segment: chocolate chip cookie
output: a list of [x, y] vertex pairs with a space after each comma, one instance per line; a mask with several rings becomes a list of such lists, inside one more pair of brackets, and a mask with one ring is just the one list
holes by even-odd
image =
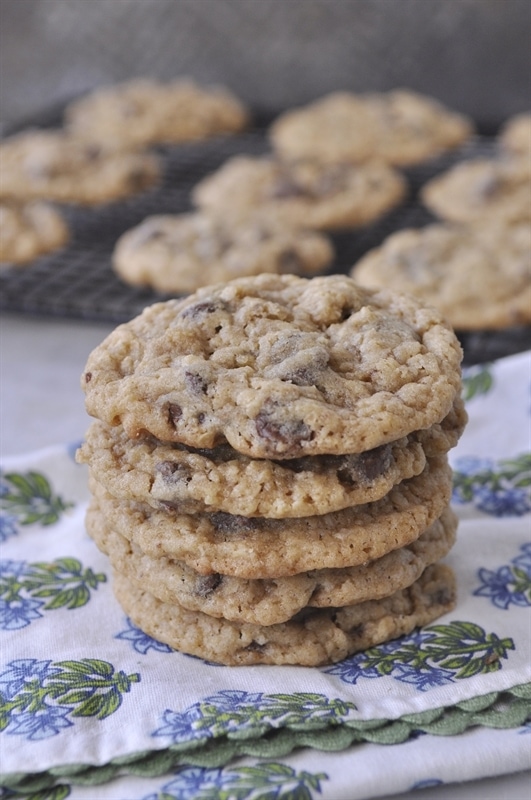
[[432, 179], [422, 187], [420, 196], [423, 203], [433, 214], [444, 220], [460, 223], [467, 223], [484, 221], [488, 224], [494, 221], [503, 222], [525, 221], [529, 224], [531, 217], [531, 160], [522, 158], [507, 157], [495, 159], [476, 159], [460, 162], [445, 172]]
[[262, 664], [293, 664], [316, 666], [338, 661], [356, 652], [410, 632], [417, 626], [424, 625], [454, 608], [456, 595], [455, 578], [449, 567], [437, 563], [427, 568], [419, 579], [409, 587], [380, 600], [372, 600], [340, 608], [305, 608], [288, 622], [267, 626], [217, 619], [198, 611], [190, 611], [175, 603], [164, 603], [146, 590], [143, 585], [117, 572], [114, 576], [113, 587], [118, 601], [133, 622], [154, 638], [186, 653], [227, 665]]
[[277, 118], [270, 128], [269, 135], [272, 148], [283, 160], [296, 160], [306, 158], [330, 164], [354, 163], [377, 157], [392, 165], [405, 166], [420, 163], [462, 144], [474, 133], [474, 126], [470, 118], [446, 107], [432, 98], [408, 90], [400, 89], [385, 93], [356, 94], [348, 92], [334, 92], [304, 107], [286, 111]]
[[90, 354], [82, 380], [88, 413], [110, 425], [122, 424], [127, 436], [133, 439], [149, 434], [162, 441], [209, 449], [227, 443], [237, 451], [252, 458], [278, 460], [326, 454], [336, 455], [362, 453], [441, 422], [449, 413], [460, 390], [462, 349], [451, 327], [436, 310], [409, 296], [361, 288], [349, 276], [335, 275], [310, 279], [266, 274], [201, 289], [187, 298], [151, 305], [139, 317], [118, 327]]
[[202, 140], [216, 135], [237, 133], [249, 124], [249, 114], [244, 104], [229, 90], [220, 86], [202, 86], [186, 77], [166, 83], [150, 79], [142, 78], [114, 85], [98, 88], [68, 105], [65, 114], [65, 126], [77, 136], [115, 147], [141, 147], [157, 144], [174, 144]]
[[225, 281], [239, 277], [264, 273], [293, 274], [310, 276], [325, 271], [333, 262], [334, 252], [331, 240], [322, 233], [314, 231], [296, 230], [264, 220], [235, 226], [199, 212], [177, 215], [158, 215], [149, 217], [119, 238], [113, 253], [113, 266], [118, 275], [128, 284], [148, 286], [162, 293], [188, 293], [206, 285]]
[[218, 573], [243, 578], [277, 578], [325, 568], [335, 569], [360, 565], [414, 542], [443, 512], [451, 500], [452, 474], [446, 456], [429, 460], [422, 474], [400, 483], [381, 499], [331, 513], [291, 519], [253, 518], [219, 512], [204, 514], [185, 514], [175, 505], [160, 502], [158, 509], [145, 504], [117, 498], [98, 481], [102, 475], [91, 473], [91, 489], [97, 507], [103, 515], [106, 526], [135, 544], [147, 555], [154, 558], [166, 557], [183, 562], [200, 574]]
[[21, 265], [29, 263], [41, 255], [55, 251], [65, 245], [69, 237], [68, 226], [59, 212], [49, 204], [42, 201], [23, 203], [5, 200], [0, 202], [0, 262], [8, 265], [13, 264]]
[[531, 226], [525, 222], [498, 224], [493, 222], [464, 226], [445, 224], [434, 224], [419, 230], [402, 230], [390, 236], [384, 243], [361, 258], [351, 272], [353, 278], [361, 285], [386, 288], [412, 293], [425, 303], [436, 305], [455, 328], [461, 330], [499, 329], [531, 323]]
[[402, 202], [407, 192], [406, 179], [391, 167], [380, 161], [370, 161], [360, 164], [321, 165], [312, 161], [285, 164], [268, 156], [254, 157], [241, 155], [231, 158], [218, 169], [198, 182], [192, 191], [191, 198], [196, 207], [213, 215], [240, 222], [247, 222], [258, 214], [291, 226], [322, 230], [360, 227], [377, 220]]
[[84, 142], [58, 130], [28, 130], [3, 140], [0, 144], [0, 166], [2, 178], [0, 185], [0, 198], [14, 198], [25, 201], [33, 199], [47, 199], [59, 202], [86, 205], [101, 204], [124, 198], [153, 186], [160, 178], [159, 160], [152, 154], [105, 149], [99, 145]]
[[142, 584], [143, 588], [165, 603], [176, 602], [184, 608], [227, 620], [263, 625], [270, 625], [286, 622], [305, 607], [334, 607], [351, 605], [371, 600], [379, 600], [409, 586], [418, 579], [426, 567], [443, 558], [454, 544], [458, 518], [449, 509], [415, 541], [380, 558], [359, 566], [347, 568], [315, 570], [284, 578], [264, 579], [243, 579], [216, 573], [200, 574], [185, 564], [165, 556], [154, 558], [147, 555], [133, 542], [107, 527], [104, 516], [94, 503], [87, 514], [87, 530], [100, 550], [108, 556], [112, 566], [125, 577]]
[[355, 454], [310, 456], [280, 461], [248, 458], [227, 445], [209, 450], [200, 450], [177, 444], [162, 443], [150, 437], [131, 440], [120, 426], [112, 426], [96, 421], [90, 427], [77, 457], [79, 461], [89, 464], [92, 472], [117, 497], [144, 502], [158, 509], [163, 505], [172, 506], [184, 513], [199, 513], [219, 511], [251, 517], [262, 516], [273, 518], [303, 517], [330, 512], [383, 497], [394, 485], [423, 471], [427, 457], [444, 455], [458, 439], [463, 429], [466, 414], [450, 414], [460, 419], [458, 425], [452, 428], [445, 418], [443, 425], [414, 433], [370, 450]]
[[531, 113], [521, 113], [513, 116], [506, 121], [498, 135], [498, 142], [502, 150], [514, 155], [531, 158]]

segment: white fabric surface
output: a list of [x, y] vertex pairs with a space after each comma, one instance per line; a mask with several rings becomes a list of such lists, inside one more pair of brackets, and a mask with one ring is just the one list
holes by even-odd
[[[107, 561], [85, 533], [83, 520], [88, 494], [85, 469], [73, 462], [74, 443], [4, 460], [2, 486], [0, 642], [0, 690], [4, 699], [4, 728], [0, 736], [3, 773], [38, 771], [65, 764], [106, 764], [111, 758], [221, 734], [236, 727], [246, 731], [261, 713], [266, 727], [284, 724], [274, 695], [291, 695], [290, 711], [303, 726], [320, 714], [336, 715], [336, 719], [394, 719], [531, 682], [531, 495], [530, 490], [531, 354], [527, 353], [465, 372], [465, 387], [474, 395], [466, 400], [471, 422], [450, 458], [456, 474], [454, 507], [461, 519], [457, 543], [447, 560], [457, 572], [459, 595], [457, 609], [436, 622], [438, 629], [381, 646], [381, 657], [392, 666], [388, 675], [378, 675], [361, 654], [331, 668], [250, 667], [232, 668], [214, 666], [160, 646], [134, 629], [112, 597]], [[530, 727], [522, 726], [508, 730], [475, 729], [451, 737], [423, 735], [399, 745], [360, 744], [334, 754], [305, 749], [273, 761], [284, 766], [264, 772], [264, 783], [306, 786], [309, 797], [353, 800], [404, 792], [424, 781], [460, 781], [526, 769], [530, 765]], [[251, 789], [240, 797], [259, 798], [251, 778], [239, 767], [268, 765], [256, 758], [236, 761], [224, 768], [184, 770], [154, 779], [122, 778], [97, 789], [99, 799], [148, 800], [164, 789], [168, 797], [201, 798], [223, 782], [240, 787], [244, 777]], [[412, 671], [400, 656], [409, 642], [424, 651], [445, 632], [451, 634], [458, 653], [443, 642], [446, 655], [438, 664], [426, 656], [423, 670]], [[71, 800], [95, 797], [93, 788], [69, 787]], [[478, 673], [461, 678], [459, 672], [475, 663]], [[453, 622], [467, 623], [460, 640]], [[221, 706], [230, 716], [224, 728]], [[214, 711], [210, 721], [204, 703]], [[313, 693], [311, 701], [300, 693]]]

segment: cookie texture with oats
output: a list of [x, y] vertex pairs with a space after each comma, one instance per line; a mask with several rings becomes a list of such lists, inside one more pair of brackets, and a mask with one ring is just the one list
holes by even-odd
[[51, 205], [43, 201], [26, 202], [6, 201], [0, 201], [0, 262], [7, 264], [27, 264], [40, 256], [58, 249], [65, 245], [69, 238], [69, 229], [61, 214]]
[[147, 504], [116, 497], [99, 480], [101, 476], [89, 473], [94, 506], [103, 516], [107, 527], [125, 537], [147, 555], [154, 558], [166, 557], [181, 561], [200, 574], [218, 573], [243, 578], [274, 578], [291, 576], [312, 570], [344, 568], [363, 564], [412, 543], [442, 514], [450, 502], [452, 486], [452, 473], [446, 456], [429, 461], [421, 475], [404, 481], [379, 500], [320, 515], [298, 518], [280, 519], [235, 515], [219, 512], [200, 514], [184, 514], [173, 504], [161, 503], [157, 509]]
[[309, 279], [267, 274], [203, 288], [185, 299], [150, 305], [139, 317], [116, 328], [90, 355], [81, 381], [88, 413], [110, 425], [122, 424], [128, 438], [151, 435], [164, 442], [176, 442], [198, 448], [214, 448], [225, 442], [242, 454], [265, 459], [292, 459], [307, 455], [361, 453], [441, 422], [449, 413], [460, 390], [462, 350], [453, 331], [440, 312], [409, 296], [361, 288], [349, 276], [335, 275]]
[[273, 149], [282, 159], [295, 160], [306, 158], [332, 164], [355, 162], [377, 157], [390, 164], [404, 166], [421, 163], [464, 143], [474, 132], [473, 121], [465, 115], [452, 110], [430, 97], [404, 89], [398, 89], [385, 93], [356, 94], [349, 92], [333, 92], [303, 107], [291, 109], [281, 114], [270, 126], [269, 137]]
[[364, 452], [355, 454], [310, 456], [286, 460], [253, 459], [239, 453], [226, 444], [210, 450], [201, 450], [148, 438], [130, 439], [121, 426], [112, 426], [96, 421], [91, 425], [77, 456], [78, 461], [87, 463], [98, 478], [116, 496], [148, 503], [154, 507], [174, 506], [184, 513], [200, 513], [218, 511], [250, 517], [288, 518], [327, 513], [381, 498], [395, 485], [424, 471], [427, 457], [444, 455], [457, 441], [464, 427], [466, 415], [460, 397], [451, 412], [442, 423]]
[[87, 513], [87, 530], [100, 550], [107, 555], [113, 568], [131, 580], [142, 584], [143, 588], [165, 603], [176, 602], [184, 608], [233, 621], [269, 625], [285, 622], [306, 607], [338, 607], [382, 598], [408, 586], [418, 579], [426, 567], [444, 557], [454, 544], [457, 521], [455, 514], [448, 509], [415, 541], [380, 558], [356, 567], [316, 570], [282, 578], [258, 579], [245, 579], [228, 576], [218, 573], [200, 574], [185, 564], [165, 556], [154, 558], [147, 555], [135, 544], [107, 526], [104, 516], [94, 503]]
[[113, 254], [113, 266], [116, 273], [128, 284], [150, 287], [161, 293], [187, 293], [206, 285], [262, 273], [293, 274], [310, 276], [324, 272], [332, 263], [335, 254], [332, 242], [325, 234], [316, 231], [298, 230], [263, 220], [244, 225], [233, 225], [198, 212], [175, 215], [156, 215], [148, 217], [135, 227], [125, 232], [117, 241]]
[[385, 163], [374, 160], [358, 164], [324, 165], [313, 161], [300, 161], [289, 164], [268, 156], [256, 157], [241, 155], [230, 158], [216, 171], [208, 175], [196, 184], [191, 193], [192, 201], [197, 208], [212, 215], [227, 219], [231, 223], [252, 221], [257, 215], [291, 226], [324, 231], [360, 227], [375, 221], [402, 202], [407, 192], [407, 183], [403, 175]]
[[436, 305], [457, 330], [499, 329], [531, 323], [531, 226], [524, 221], [497, 225], [494, 221], [488, 224], [479, 222], [473, 225], [433, 224], [419, 230], [405, 229], [391, 235], [379, 246], [362, 257], [352, 269], [351, 275], [359, 284], [374, 287], [383, 287], [413, 294], [425, 303]]
[[154, 154], [114, 150], [80, 140], [61, 130], [30, 129], [5, 139], [0, 144], [0, 166], [2, 178], [0, 185], [0, 198], [13, 198], [21, 200], [46, 199], [59, 202], [91, 206], [122, 199], [152, 187], [160, 179], [160, 162]]
[[456, 595], [455, 578], [451, 569], [443, 564], [429, 566], [412, 585], [380, 600], [372, 600], [340, 608], [320, 609], [306, 608], [288, 622], [266, 626], [215, 618], [199, 611], [190, 611], [175, 603], [165, 603], [148, 592], [142, 584], [115, 572], [113, 578], [113, 588], [118, 601], [133, 623], [154, 638], [188, 654], [227, 665], [276, 664], [315, 666], [336, 662], [356, 652], [411, 632], [415, 627], [425, 625], [454, 608]]

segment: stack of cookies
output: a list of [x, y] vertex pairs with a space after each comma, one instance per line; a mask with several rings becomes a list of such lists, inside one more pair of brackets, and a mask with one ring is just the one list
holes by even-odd
[[461, 350], [454, 333], [438, 312], [409, 296], [363, 289], [347, 276], [307, 278], [266, 274], [209, 286], [184, 299], [155, 304], [127, 324], [121, 325], [90, 355], [82, 381], [88, 413], [95, 417], [77, 459], [89, 465], [91, 496], [86, 529], [113, 565], [115, 596], [132, 621], [151, 636], [183, 652], [228, 665], [259, 664], [323, 665], [403, 634], [448, 612], [455, 603], [454, 575], [441, 561], [453, 545], [457, 521], [449, 506], [452, 480], [446, 452], [456, 444], [467, 420], [461, 398]]

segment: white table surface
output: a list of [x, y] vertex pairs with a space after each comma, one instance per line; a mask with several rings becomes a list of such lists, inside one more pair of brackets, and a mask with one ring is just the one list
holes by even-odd
[[[92, 349], [102, 341], [116, 325], [50, 318], [37, 318], [13, 314], [4, 314], [0, 321], [0, 453], [2, 457], [27, 453], [40, 448], [62, 443], [76, 442], [82, 438], [91, 421], [84, 408], [80, 379], [87, 358]], [[409, 796], [414, 800], [531, 800], [531, 770], [481, 781], [417, 790]]]

